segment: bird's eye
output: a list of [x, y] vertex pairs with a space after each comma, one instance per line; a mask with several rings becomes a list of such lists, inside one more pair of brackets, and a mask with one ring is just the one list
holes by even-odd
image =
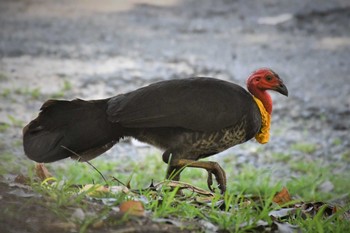
[[272, 76], [268, 75], [267, 77], [266, 75], [266, 79], [267, 81], [271, 81], [272, 80]]

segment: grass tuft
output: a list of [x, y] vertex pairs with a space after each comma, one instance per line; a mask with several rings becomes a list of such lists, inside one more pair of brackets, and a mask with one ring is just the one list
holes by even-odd
[[[313, 217], [301, 212], [283, 219], [275, 219], [268, 215], [273, 210], [279, 211], [282, 207], [273, 202], [274, 196], [285, 186], [294, 198], [294, 203], [319, 201], [324, 202], [350, 194], [349, 174], [332, 174], [333, 169], [338, 168], [339, 164], [326, 164], [319, 159], [305, 166], [306, 161], [293, 159], [288, 164], [296, 173], [283, 177], [276, 177], [273, 171], [269, 168], [257, 168], [248, 164], [235, 169], [226, 169], [228, 178], [228, 189], [224, 196], [217, 193], [212, 196], [202, 196], [188, 189], [169, 187], [166, 182], [161, 186], [150, 186], [152, 180], [156, 183], [163, 181], [166, 168], [159, 155], [150, 155], [138, 161], [127, 158], [111, 159], [107, 162], [105, 157], [98, 158], [90, 162], [106, 177], [109, 186], [123, 186], [112, 178], [114, 177], [125, 184], [130, 183], [132, 192], [107, 192], [103, 191], [106, 184], [100, 174], [87, 164], [67, 160], [61, 163], [47, 165], [48, 170], [55, 176], [42, 182], [36, 180], [34, 171], [30, 168], [30, 187], [42, 197], [38, 204], [49, 210], [62, 221], [72, 223], [81, 232], [87, 232], [100, 224], [111, 227], [120, 227], [130, 223], [135, 224], [143, 220], [138, 217], [120, 214], [116, 209], [123, 202], [127, 200], [134, 200], [141, 201], [146, 211], [144, 217], [154, 222], [169, 221], [174, 223], [181, 229], [196, 231], [253, 232], [269, 229], [277, 221], [281, 222], [285, 221], [300, 228], [302, 232], [346, 232], [348, 225], [346, 221], [342, 220], [349, 209], [349, 202], [334, 214], [327, 217], [325, 213], [327, 205], [322, 207]], [[207, 190], [206, 183], [206, 173], [199, 169], [187, 168], [181, 175], [181, 180]], [[2, 158], [9, 164], [16, 164], [9, 153]], [[325, 182], [332, 183], [334, 188], [322, 190], [322, 186]], [[78, 212], [83, 216], [73, 218]], [[6, 173], [12, 168], [6, 167]]]

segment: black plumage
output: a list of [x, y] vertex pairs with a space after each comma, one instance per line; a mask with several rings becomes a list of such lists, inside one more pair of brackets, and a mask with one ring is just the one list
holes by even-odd
[[78, 99], [70, 101], [56, 100], [49, 100], [42, 105], [40, 115], [28, 124], [23, 130], [23, 142], [25, 154], [31, 159], [40, 162], [51, 162], [69, 157], [77, 158], [83, 161], [91, 159], [101, 154], [109, 149], [123, 137], [130, 136], [160, 148], [164, 150], [163, 159], [169, 166], [167, 178], [179, 179], [179, 170], [184, 166], [205, 168], [209, 172], [208, 185], [211, 185], [211, 172], [215, 175], [222, 191], [226, 190], [226, 180], [224, 171], [217, 163], [198, 161], [197, 160], [214, 154], [250, 139], [260, 130], [261, 124], [260, 112], [251, 94], [241, 87], [233, 83], [211, 78], [191, 78], [158, 82], [125, 94], [121, 94], [111, 98], [86, 101]]

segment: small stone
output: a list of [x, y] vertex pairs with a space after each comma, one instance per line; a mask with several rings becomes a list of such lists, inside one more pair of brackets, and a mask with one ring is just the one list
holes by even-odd
[[332, 191], [334, 188], [334, 186], [332, 182], [328, 180], [324, 182], [318, 187], [318, 189], [319, 191], [327, 193]]
[[80, 208], [76, 208], [71, 217], [71, 219], [72, 219], [76, 220], [81, 221], [85, 219], [85, 215], [84, 211]]

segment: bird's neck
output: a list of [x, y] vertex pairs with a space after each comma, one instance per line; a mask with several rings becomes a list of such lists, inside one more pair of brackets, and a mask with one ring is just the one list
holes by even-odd
[[252, 94], [262, 102], [267, 112], [271, 115], [272, 111], [272, 99], [270, 95], [267, 91], [255, 88], [249, 88], [249, 90], [251, 93]]

